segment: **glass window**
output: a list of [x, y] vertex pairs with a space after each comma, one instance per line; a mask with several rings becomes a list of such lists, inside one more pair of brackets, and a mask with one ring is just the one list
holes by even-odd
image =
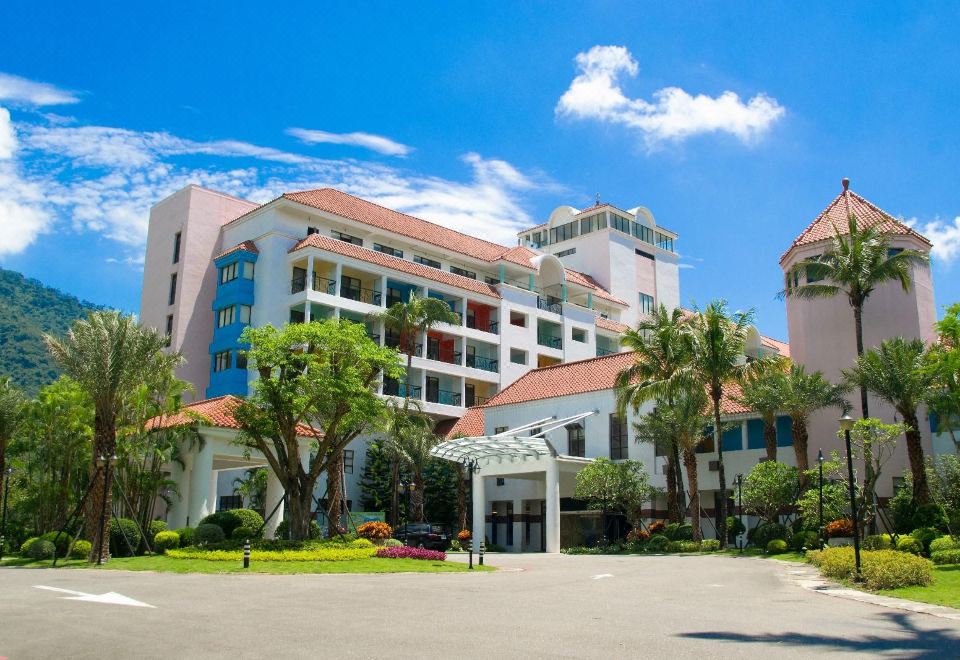
[[497, 426], [499, 427], [495, 427], [494, 434], [495, 435], [502, 433], [507, 431], [509, 427], [505, 426]]
[[500, 284], [500, 281], [498, 277], [493, 277], [486, 275], [484, 277], [484, 281], [486, 284], [495, 285]]
[[655, 301], [653, 296], [640, 292], [639, 297], [640, 310], [642, 314], [653, 315]]
[[315, 227], [308, 226], [307, 231], [307, 236], [311, 236], [310, 235], [319, 233], [319, 228]]
[[255, 271], [255, 264], [252, 262], [243, 262], [243, 279], [253, 280]]
[[455, 266], [451, 266], [450, 271], [451, 273], [466, 277], [472, 279], [477, 279], [477, 276], [475, 272], [463, 269]]
[[354, 450], [343, 450], [343, 466], [345, 474], [353, 474], [354, 470]]
[[586, 330], [579, 328], [572, 328], [572, 339], [578, 342], [585, 343], [587, 340], [587, 334]]
[[556, 257], [561, 258], [565, 256], [571, 255], [576, 253], [576, 248], [571, 248], [559, 252], [555, 255]]
[[660, 248], [668, 251], [673, 252], [674, 250], [673, 238], [659, 232], [656, 232], [656, 245]]
[[359, 246], [363, 246], [363, 240], [360, 238], [335, 230], [331, 230], [331, 236], [336, 239], [345, 242], [353, 244]]
[[214, 371], [217, 372], [223, 371], [229, 369], [231, 365], [231, 351], [223, 351], [215, 354], [214, 357]]
[[628, 438], [626, 419], [613, 414], [612, 413], [609, 417], [609, 428], [610, 456], [611, 460], [619, 460], [628, 458], [628, 450], [627, 446]]
[[180, 260], [181, 242], [181, 232], [176, 232], [174, 239], [173, 256], [172, 263], [177, 264]]
[[236, 351], [235, 366], [238, 369], [247, 370], [247, 355], [246, 351]]
[[374, 243], [373, 248], [376, 251], [393, 256], [399, 258], [403, 258], [403, 251], [398, 249], [376, 243]]
[[234, 262], [222, 267], [220, 271], [220, 283], [223, 284], [237, 278], [238, 274], [238, 262]]
[[250, 324], [251, 312], [251, 306], [247, 305], [239, 305], [239, 312], [240, 322], [246, 324]]
[[510, 361], [515, 364], [526, 365], [527, 361], [527, 352], [520, 349], [511, 348], [510, 353]]
[[234, 323], [236, 318], [236, 306], [231, 305], [218, 311], [217, 316], [217, 327], [222, 327]]
[[630, 234], [630, 220], [615, 213], [611, 213], [612, 224], [613, 228], [626, 234]]
[[171, 345], [172, 339], [173, 319], [173, 315], [167, 315], [166, 319], [165, 342], [165, 346], [169, 347]]
[[577, 230], [578, 224], [576, 220], [557, 227], [550, 229], [550, 242], [551, 244], [571, 239], [577, 235]]
[[414, 255], [413, 261], [420, 264], [434, 268], [439, 269], [441, 268], [441, 262], [425, 257], [418, 255]]
[[175, 273], [171, 275], [169, 288], [168, 299], [168, 304], [172, 306], [175, 302], [176, 297], [177, 279], [177, 274]]
[[[805, 274], [807, 283], [814, 283], [825, 279], [825, 271], [824, 267], [814, 263], [806, 265]], [[820, 255], [811, 257], [807, 260], [815, 262], [820, 259]]]
[[574, 424], [567, 427], [568, 451], [568, 456], [585, 457], [585, 437], [583, 425], [579, 424]]

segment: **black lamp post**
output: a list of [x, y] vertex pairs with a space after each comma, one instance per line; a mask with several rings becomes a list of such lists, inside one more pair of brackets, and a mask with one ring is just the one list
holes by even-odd
[[[735, 482], [737, 486], [738, 498], [738, 512], [740, 527], [741, 529], [745, 529], [743, 522], [742, 499], [742, 490], [743, 476], [742, 473], [736, 475]], [[743, 532], [739, 532], [737, 541], [739, 552], [742, 555], [743, 547], [743, 538], [742, 536]]]
[[13, 471], [13, 467], [8, 467], [5, 471], [2, 512], [2, 524], [0, 524], [0, 559], [2, 561], [5, 544], [6, 525], [7, 515], [7, 506], [10, 481]]
[[823, 548], [824, 527], [823, 524], [823, 461], [824, 461], [822, 449], [818, 449], [819, 478], [819, 484], [818, 517], [819, 521], [818, 525], [819, 547]]
[[846, 411], [839, 421], [840, 427], [844, 433], [847, 456], [847, 461], [849, 485], [849, 492], [853, 529], [853, 534], [855, 558], [855, 581], [861, 581], [861, 565], [859, 531], [858, 513], [856, 502], [852, 452], [851, 443], [851, 431], [855, 422]]

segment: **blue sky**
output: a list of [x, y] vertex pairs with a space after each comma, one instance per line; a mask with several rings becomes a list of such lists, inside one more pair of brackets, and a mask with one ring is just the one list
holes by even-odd
[[620, 207], [647, 206], [661, 224], [681, 234], [683, 304], [724, 296], [736, 308], [755, 307], [762, 332], [786, 338], [778, 259], [788, 244], [839, 191], [842, 176], [851, 177], [851, 188], [933, 238], [937, 306], [960, 300], [960, 155], [958, 9], [951, 3], [750, 3], [645, 4], [633, 3], [439, 3], [433, 7], [381, 3], [285, 4], [266, 14], [261, 3], [164, 3], [147, 11], [105, 3], [39, 3], [7, 0], [0, 7], [0, 264], [93, 301], [137, 311], [149, 205], [191, 181], [262, 202], [284, 190], [330, 185], [465, 231], [509, 242], [518, 227], [542, 221], [557, 205], [587, 206], [596, 195]]

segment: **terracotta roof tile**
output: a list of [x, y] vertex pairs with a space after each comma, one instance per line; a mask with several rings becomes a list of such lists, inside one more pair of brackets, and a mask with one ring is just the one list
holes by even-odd
[[629, 329], [629, 326], [609, 319], [598, 316], [596, 319], [596, 327], [602, 329], [618, 333], [622, 333]]
[[259, 254], [259, 250], [253, 240], [246, 240], [220, 253], [214, 257], [214, 261], [237, 251], [245, 251], [254, 254]]
[[[154, 430], [186, 425], [198, 422], [202, 425], [207, 425], [222, 428], [240, 430], [240, 426], [234, 417], [233, 412], [243, 400], [231, 394], [198, 401], [183, 406], [182, 411], [176, 414], [159, 416], [147, 421], [146, 426], [147, 430]], [[314, 436], [313, 428], [302, 423], [299, 427], [301, 436]]]
[[533, 258], [541, 254], [530, 249], [524, 246], [516, 246], [506, 250], [499, 256], [497, 260], [502, 260], [531, 269], [535, 268], [531, 262]]
[[778, 351], [779, 354], [786, 357], [790, 357], [790, 348], [789, 343], [761, 335], [761, 343]]
[[471, 407], [466, 410], [464, 415], [450, 428], [446, 435], [446, 439], [452, 439], [458, 436], [463, 436], [470, 437], [484, 435], [484, 412], [483, 407]]
[[501, 297], [498, 291], [491, 285], [469, 278], [413, 262], [314, 233], [299, 242], [288, 251], [292, 252], [309, 247], [313, 247], [420, 277], [495, 298]]
[[567, 280], [584, 287], [593, 289], [596, 296], [605, 300], [624, 306], [629, 306], [626, 302], [612, 295], [590, 276], [580, 272], [565, 268]]
[[859, 227], [878, 227], [880, 231], [887, 234], [910, 235], [929, 245], [930, 241], [901, 221], [895, 218], [864, 198], [846, 188], [845, 182], [845, 188], [813, 221], [793, 242], [780, 258], [781, 265], [795, 247], [832, 239], [834, 235], [834, 226], [842, 234], [848, 233], [848, 219], [850, 214], [855, 215]]

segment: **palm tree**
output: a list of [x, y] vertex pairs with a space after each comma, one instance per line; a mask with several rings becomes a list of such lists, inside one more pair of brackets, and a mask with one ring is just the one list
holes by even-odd
[[407, 354], [404, 397], [410, 399], [410, 380], [412, 368], [412, 357], [416, 351], [417, 340], [440, 322], [459, 326], [460, 316], [452, 311], [445, 301], [429, 297], [421, 297], [412, 292], [407, 302], [396, 302], [384, 311], [373, 316], [374, 320], [382, 321], [386, 329], [394, 331], [399, 335], [401, 352]]
[[418, 402], [405, 398], [402, 403], [395, 400], [387, 400], [387, 413], [388, 419], [383, 448], [391, 463], [391, 501], [390, 522], [395, 527], [399, 522], [399, 489], [401, 468], [404, 461], [400, 448], [407, 436], [427, 430], [431, 427], [431, 419], [423, 414]]
[[811, 414], [823, 408], [833, 406], [846, 410], [849, 406], [843, 395], [848, 389], [842, 385], [833, 385], [818, 371], [808, 374], [803, 365], [792, 363], [782, 383], [783, 389], [783, 409], [791, 417], [796, 466], [799, 471], [800, 490], [804, 489], [807, 482], [806, 471], [809, 467], [808, 456], [808, 424]]
[[246, 469], [243, 476], [234, 478], [233, 483], [234, 493], [241, 496], [247, 508], [256, 509], [263, 509], [266, 491], [268, 474], [266, 468], [262, 467]]
[[761, 416], [767, 461], [776, 461], [777, 447], [776, 413], [785, 408], [785, 386], [784, 361], [780, 359], [770, 360], [768, 365], [757, 369], [745, 377], [741, 386], [741, 396], [737, 397], [738, 401]]
[[431, 459], [430, 451], [440, 440], [431, 430], [429, 417], [414, 413], [404, 432], [398, 436], [391, 438], [389, 442], [393, 445], [392, 449], [398, 457], [401, 463], [405, 465], [411, 470], [413, 479], [411, 497], [412, 513], [408, 513], [413, 522], [424, 522], [424, 487], [423, 470]]
[[3, 484], [6, 473], [6, 450], [9, 443], [15, 434], [23, 419], [24, 405], [24, 399], [21, 392], [13, 385], [9, 377], [1, 377], [0, 382], [0, 495], [3, 491]]
[[[636, 415], [644, 403], [653, 400], [660, 400], [669, 408], [676, 389], [681, 386], [690, 357], [686, 337], [684, 313], [679, 307], [669, 312], [662, 303], [649, 319], [640, 320], [636, 328], [626, 330], [621, 339], [621, 344], [634, 352], [635, 360], [630, 366], [618, 374], [616, 382], [619, 414], [623, 415], [629, 406]], [[667, 447], [667, 503], [669, 515], [672, 520], [679, 521], [683, 504], [683, 483], [680, 468], [679, 446], [675, 437], [670, 437]]]
[[[864, 354], [862, 315], [865, 302], [878, 285], [888, 282], [898, 282], [905, 292], [909, 291], [912, 281], [912, 267], [929, 264], [929, 256], [913, 249], [891, 250], [890, 236], [882, 232], [878, 226], [859, 226], [856, 216], [852, 214], [848, 217], [847, 234], [834, 227], [833, 246], [821, 256], [802, 260], [793, 266], [787, 276], [787, 285], [781, 295], [804, 299], [829, 298], [842, 294], [846, 296], [854, 313], [857, 357]], [[801, 272], [815, 272], [821, 281], [792, 286], [789, 283], [799, 277]], [[867, 387], [860, 387], [862, 418], [868, 418]]]
[[721, 547], [725, 547], [727, 540], [726, 526], [727, 508], [727, 494], [722, 444], [721, 401], [729, 383], [741, 381], [746, 374], [762, 365], [763, 359], [749, 363], [744, 361], [744, 352], [749, 328], [753, 318], [754, 311], [729, 313], [725, 300], [712, 301], [702, 312], [698, 310], [690, 320], [688, 333], [691, 355], [690, 371], [705, 388], [712, 405], [715, 444], [717, 448], [719, 488], [719, 536]]
[[859, 357], [853, 369], [844, 371], [844, 376], [852, 383], [870, 391], [894, 407], [907, 427], [905, 433], [913, 483], [913, 496], [916, 502], [923, 504], [929, 502], [930, 496], [918, 419], [917, 408], [929, 391], [935, 377], [925, 368], [926, 350], [924, 342], [919, 339], [898, 338], [881, 342], [880, 346], [870, 350]]
[[90, 561], [97, 561], [97, 548], [103, 549], [101, 559], [107, 559], [109, 545], [104, 537], [105, 530], [101, 523], [101, 511], [111, 512], [112, 508], [112, 495], [106, 487], [107, 470], [97, 469], [97, 459], [115, 457], [118, 419], [128, 398], [144, 382], [154, 382], [158, 374], [172, 370], [181, 359], [179, 354], [163, 354], [166, 338], [157, 332], [139, 326], [133, 316], [125, 316], [113, 311], [97, 311], [90, 314], [88, 318], [76, 321], [63, 340], [46, 335], [45, 340], [52, 355], [64, 372], [74, 380], [89, 395], [94, 407], [94, 441], [91, 474], [93, 482], [85, 513], [85, 529], [91, 534], [92, 546]]

